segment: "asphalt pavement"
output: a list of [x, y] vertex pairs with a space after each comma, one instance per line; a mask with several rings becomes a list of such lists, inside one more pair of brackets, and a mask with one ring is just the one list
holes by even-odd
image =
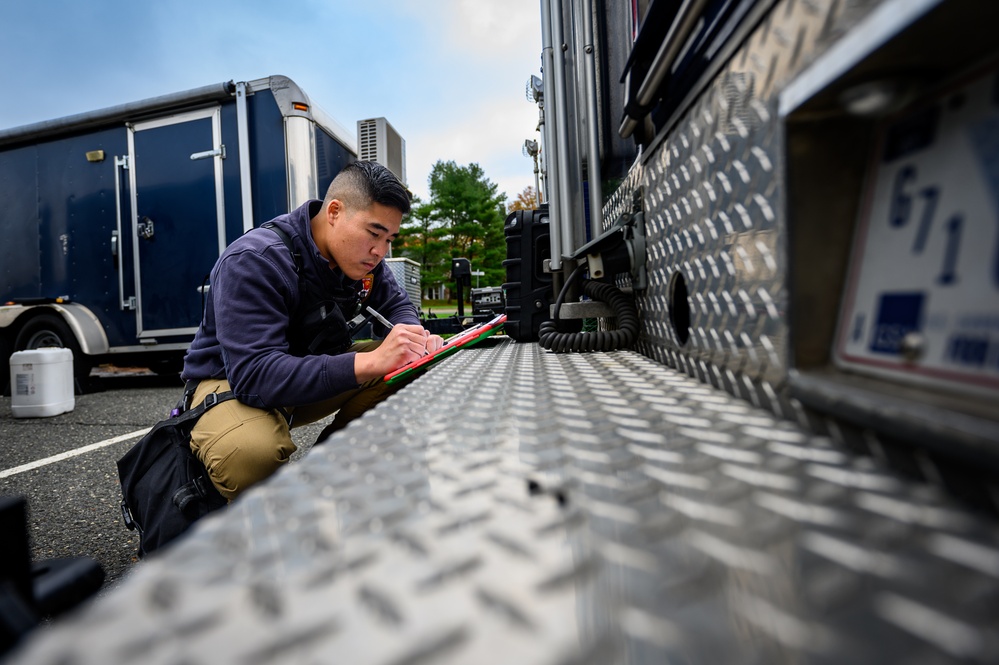
[[[0, 495], [25, 497], [28, 505], [28, 525], [32, 561], [75, 556], [91, 556], [101, 564], [106, 574], [104, 590], [111, 587], [136, 564], [142, 565], [137, 557], [138, 535], [124, 527], [120, 509], [120, 492], [116, 463], [154, 422], [166, 418], [183, 390], [178, 376], [159, 376], [141, 368], [101, 368], [93, 372], [87, 394], [76, 394], [73, 412], [45, 418], [13, 418], [10, 396], [0, 397]], [[293, 430], [293, 439], [299, 447], [292, 463], [305, 453], [330, 419]], [[25, 470], [20, 467], [130, 434], [127, 439]]]

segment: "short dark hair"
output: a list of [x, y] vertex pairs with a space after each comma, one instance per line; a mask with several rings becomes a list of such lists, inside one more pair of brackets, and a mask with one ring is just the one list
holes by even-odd
[[376, 203], [399, 210], [404, 214], [409, 212], [411, 207], [411, 193], [388, 168], [376, 162], [366, 161], [356, 161], [347, 165], [334, 179], [329, 187], [324, 200], [324, 208], [334, 199], [338, 199], [350, 208], [365, 209]]

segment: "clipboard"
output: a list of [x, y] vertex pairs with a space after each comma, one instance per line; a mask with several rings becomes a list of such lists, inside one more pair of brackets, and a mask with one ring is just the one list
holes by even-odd
[[507, 319], [506, 314], [501, 314], [487, 322], [470, 328], [446, 340], [442, 347], [422, 358], [385, 375], [383, 380], [390, 385], [409, 379], [459, 350], [470, 346], [492, 335], [500, 329]]

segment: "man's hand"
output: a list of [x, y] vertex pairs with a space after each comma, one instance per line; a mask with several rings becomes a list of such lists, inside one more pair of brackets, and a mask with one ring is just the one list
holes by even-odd
[[430, 334], [428, 332], [428, 336], [426, 339], [425, 349], [427, 354], [431, 353], [441, 348], [444, 344], [443, 338], [438, 335]]
[[419, 325], [398, 324], [393, 327], [387, 336], [375, 350], [356, 354], [354, 364], [355, 376], [358, 383], [364, 383], [372, 379], [381, 377], [405, 365], [418, 360], [428, 353], [443, 345], [442, 339], [436, 335], [432, 335]]

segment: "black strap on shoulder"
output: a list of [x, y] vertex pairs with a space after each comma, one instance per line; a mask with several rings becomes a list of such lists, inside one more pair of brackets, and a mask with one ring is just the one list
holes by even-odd
[[261, 225], [260, 228], [265, 228], [275, 233], [288, 249], [294, 260], [296, 273], [300, 274], [303, 266], [302, 257], [300, 253], [295, 248], [289, 235], [283, 230], [271, 221], [268, 221]]
[[[336, 354], [345, 351], [351, 345], [351, 333], [355, 329], [347, 325], [347, 317], [354, 315], [358, 300], [356, 290], [347, 290], [343, 293], [324, 293], [320, 286], [304, 278], [304, 265], [301, 254], [297, 251], [290, 236], [270, 220], [258, 228], [266, 228], [275, 233], [292, 254], [299, 283], [300, 303], [299, 309], [296, 313], [296, 336], [291, 342], [292, 348], [311, 355], [322, 353]], [[348, 315], [344, 314], [345, 310], [353, 313]]]

